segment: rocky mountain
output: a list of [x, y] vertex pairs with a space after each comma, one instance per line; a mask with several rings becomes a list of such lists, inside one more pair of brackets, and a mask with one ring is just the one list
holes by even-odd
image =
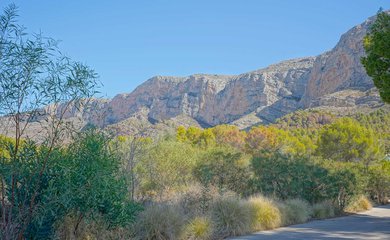
[[364, 111], [379, 108], [383, 105], [370, 77], [369, 78], [359, 60], [364, 54], [362, 40], [374, 18], [370, 18], [342, 35], [340, 40], [333, 49], [318, 56], [289, 60], [278, 63], [262, 69], [238, 75], [221, 75], [197, 74], [186, 77], [179, 77], [157, 76], [146, 81], [130, 93], [119, 94], [112, 99], [94, 100], [89, 105], [82, 113], [77, 114], [73, 109], [67, 113], [68, 120], [77, 117], [82, 119], [82, 125], [89, 123], [114, 130], [119, 134], [131, 133], [140, 128], [140, 123], [145, 128], [158, 131], [181, 125], [196, 125], [207, 127], [219, 124], [234, 124], [242, 128], [246, 128], [256, 124], [269, 123], [286, 114], [301, 109], [318, 108], [345, 113], [353, 111]]

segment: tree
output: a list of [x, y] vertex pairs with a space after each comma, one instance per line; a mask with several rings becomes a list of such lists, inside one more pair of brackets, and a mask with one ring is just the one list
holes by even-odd
[[203, 147], [208, 147], [214, 145], [215, 145], [215, 137], [214, 133], [211, 128], [207, 129], [204, 129], [204, 130], [197, 127], [191, 126], [187, 129], [183, 126], [179, 126], [177, 129], [176, 134], [176, 139], [181, 142], [188, 142], [194, 145], [197, 145]]
[[367, 189], [373, 199], [375, 199], [378, 203], [385, 204], [386, 204], [390, 195], [390, 161], [386, 160], [383, 160], [380, 164], [372, 166], [369, 169], [369, 180], [368, 189]]
[[355, 120], [350, 118], [341, 118], [332, 124], [324, 128], [321, 132], [318, 141], [317, 153], [324, 158], [338, 161], [351, 162], [361, 162], [367, 165], [371, 162], [380, 159], [383, 154], [383, 150], [379, 143], [379, 142], [372, 130], [364, 127]]
[[128, 188], [130, 198], [134, 201], [136, 197], [136, 191], [139, 187], [139, 183], [140, 179], [136, 172], [136, 168], [140, 161], [141, 161], [142, 157], [146, 152], [149, 146], [152, 142], [152, 140], [146, 137], [141, 134], [136, 134], [133, 136], [119, 136], [116, 142], [118, 145], [117, 147], [122, 159], [123, 167], [125, 172]]
[[138, 207], [128, 196], [127, 185], [125, 180], [125, 176], [121, 174], [121, 161], [120, 157], [117, 153], [117, 149], [111, 149], [109, 142], [112, 140], [105, 134], [97, 130], [91, 130], [79, 134], [69, 146], [63, 152], [61, 161], [54, 161], [53, 164], [58, 176], [49, 181], [52, 187], [48, 192], [53, 199], [57, 199], [57, 203], [64, 208], [61, 212], [68, 214], [73, 214], [77, 216], [77, 220], [74, 227], [75, 233], [82, 219], [92, 219], [97, 214], [101, 215], [107, 222], [109, 226], [113, 227], [119, 225], [123, 225], [133, 220]]
[[197, 158], [197, 149], [190, 144], [176, 141], [168, 139], [169, 140], [161, 140], [148, 149], [148, 150], [142, 157], [139, 163], [135, 166], [135, 170], [140, 179], [138, 192], [138, 199], [157, 198], [162, 198], [168, 194], [182, 189], [192, 183], [193, 179], [192, 172], [196, 164]]
[[[48, 169], [48, 162], [54, 149], [60, 144], [68, 125], [64, 121], [64, 117], [70, 108], [79, 109], [87, 103], [89, 98], [96, 93], [97, 75], [93, 70], [81, 63], [73, 61], [60, 53], [56, 41], [38, 34], [31, 36], [25, 33], [23, 27], [16, 23], [17, 9], [15, 5], [9, 5], [0, 17], [0, 113], [2, 122], [8, 122], [6, 129], [11, 130], [6, 134], [13, 137], [12, 143], [8, 144], [9, 157], [3, 155], [0, 160], [1, 217], [0, 222], [0, 232], [2, 239], [23, 239], [32, 221], [37, 210], [42, 207], [40, 194], [45, 187], [45, 181], [44, 176]], [[42, 137], [42, 148], [46, 151], [36, 151], [34, 145], [25, 133], [32, 121], [40, 122], [45, 131], [39, 133]], [[27, 138], [25, 142], [22, 138]]]
[[222, 146], [231, 146], [241, 150], [243, 149], [245, 145], [245, 141], [246, 133], [245, 131], [240, 131], [238, 127], [233, 125], [218, 125], [214, 127], [213, 126], [212, 130], [215, 136], [216, 141], [215, 139], [217, 145]]
[[378, 89], [381, 97], [384, 102], [390, 103], [390, 15], [386, 12], [379, 12], [375, 21], [371, 27], [368, 33], [364, 39], [364, 48], [366, 52], [367, 56], [361, 59], [362, 63], [365, 68], [368, 75], [372, 77], [375, 85]]
[[252, 168], [254, 175], [252, 181], [254, 186], [257, 191], [267, 194], [272, 195], [277, 198], [285, 199], [292, 198], [302, 198], [307, 200], [312, 203], [321, 201], [330, 198], [329, 192], [330, 188], [328, 170], [322, 167], [317, 165], [305, 158], [288, 156], [279, 152], [263, 151], [259, 155], [252, 159]]
[[241, 194], [245, 193], [248, 189], [248, 184], [250, 177], [249, 159], [241, 153], [227, 148], [216, 148], [214, 149], [210, 149], [202, 158], [194, 169], [194, 176], [199, 182], [205, 186], [214, 186], [219, 188], [219, 190], [229, 190]]
[[248, 132], [245, 140], [246, 146], [246, 152], [255, 155], [263, 151], [279, 151], [287, 154], [296, 155], [302, 155], [306, 153], [306, 146], [301, 143], [298, 138], [294, 136], [289, 132], [278, 128], [274, 126], [259, 126], [253, 128]]
[[245, 140], [246, 146], [246, 152], [253, 154], [262, 150], [275, 150], [279, 147], [280, 143], [280, 139], [278, 137], [278, 131], [279, 130], [274, 127], [259, 126], [253, 128], [248, 132]]

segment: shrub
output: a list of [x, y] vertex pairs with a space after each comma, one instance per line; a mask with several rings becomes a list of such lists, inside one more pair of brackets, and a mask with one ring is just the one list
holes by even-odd
[[[69, 214], [57, 223], [57, 227], [54, 239], [64, 239], [68, 240], [79, 239], [84, 239], [107, 240], [122, 240], [131, 239], [133, 236], [133, 232], [132, 230], [120, 227], [108, 229], [108, 225], [102, 217], [97, 217], [93, 220], [87, 219], [80, 219], [74, 214]], [[77, 229], [75, 229], [75, 225], [78, 225]]]
[[140, 213], [138, 221], [136, 227], [137, 234], [140, 239], [146, 239], [169, 240], [174, 240], [179, 238], [182, 227], [184, 220], [181, 210], [176, 207], [169, 205], [152, 205], [147, 207], [144, 211]]
[[211, 206], [214, 201], [221, 197], [221, 195], [216, 188], [211, 186], [207, 188], [197, 184], [190, 186], [185, 192], [179, 193], [174, 202], [174, 203], [179, 205], [183, 210], [185, 215], [191, 217], [203, 215], [209, 211]]
[[282, 226], [288, 226], [296, 223], [294, 220], [293, 216], [295, 212], [293, 208], [292, 207], [288, 205], [283, 202], [278, 202], [277, 205], [279, 210], [281, 214]]
[[360, 212], [368, 210], [372, 208], [372, 205], [370, 201], [366, 196], [362, 195], [352, 198], [351, 200], [345, 209], [344, 208], [345, 212], [353, 213]]
[[207, 152], [206, 153], [194, 169], [193, 173], [196, 180], [206, 187], [212, 185], [217, 187], [221, 190], [229, 190], [241, 194], [245, 194], [248, 188], [250, 176], [250, 162], [247, 156], [245, 156], [241, 153], [231, 149], [225, 148], [214, 148]]
[[213, 228], [212, 223], [210, 219], [205, 217], [196, 217], [190, 221], [186, 226], [184, 229], [183, 235], [183, 239], [188, 240], [208, 240], [212, 238], [213, 230]]
[[248, 203], [250, 207], [251, 219], [251, 225], [253, 230], [261, 230], [272, 229], [281, 226], [282, 220], [280, 211], [272, 200], [266, 198], [261, 196], [259, 196], [250, 198]]
[[383, 160], [377, 165], [370, 166], [368, 171], [369, 179], [368, 187], [367, 191], [370, 195], [372, 200], [373, 199], [377, 202], [382, 204], [386, 204], [388, 196], [390, 196], [390, 161], [386, 160]]
[[333, 204], [329, 201], [323, 201], [325, 202], [318, 203], [313, 205], [313, 217], [319, 219], [323, 219], [333, 217], [335, 216], [335, 208]]
[[312, 214], [312, 209], [310, 205], [305, 201], [300, 199], [289, 199], [291, 200], [287, 200], [281, 205], [281, 209], [280, 209], [282, 213], [283, 223], [286, 225], [302, 223], [306, 222], [311, 216]]
[[328, 170], [305, 157], [296, 157], [280, 153], [281, 152], [269, 152], [263, 151], [254, 158], [252, 160], [252, 165], [253, 175], [252, 182], [255, 189], [266, 194], [274, 194], [276, 197], [284, 200], [290, 198], [303, 198], [310, 202], [317, 202], [328, 198], [327, 189], [331, 185], [329, 179], [330, 179]]
[[251, 216], [250, 211], [249, 205], [246, 203], [238, 200], [238, 199], [230, 197], [225, 197], [215, 201], [211, 209], [211, 215], [215, 228], [218, 237], [224, 237], [241, 235], [246, 233], [250, 231]]

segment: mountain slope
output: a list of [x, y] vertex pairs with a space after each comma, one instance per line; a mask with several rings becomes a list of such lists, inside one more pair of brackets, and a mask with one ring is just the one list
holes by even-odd
[[230, 76], [226, 75], [197, 74], [186, 77], [155, 76], [139, 86], [131, 93], [119, 94], [112, 99], [94, 100], [81, 114], [77, 114], [73, 109], [66, 114], [69, 120], [79, 118], [84, 125], [90, 123], [100, 127], [106, 127], [114, 131], [118, 134], [128, 134], [136, 132], [139, 128], [139, 124], [152, 131], [166, 130], [181, 125], [189, 125], [198, 124], [203, 127], [213, 126], [219, 124], [234, 124], [242, 128], [246, 128], [256, 124], [273, 122], [278, 118], [299, 109], [317, 108], [344, 113], [352, 111], [369, 111], [383, 106], [378, 94], [374, 88], [371, 78], [367, 76], [359, 60], [364, 54], [362, 40], [374, 18], [370, 18], [363, 23], [356, 26], [341, 36], [340, 40], [333, 49], [318, 56], [290, 60], [281, 62], [262, 69], [243, 74]]

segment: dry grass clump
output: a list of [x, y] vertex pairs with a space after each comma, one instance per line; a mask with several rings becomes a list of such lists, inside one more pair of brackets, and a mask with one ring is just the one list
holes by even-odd
[[372, 204], [369, 199], [365, 196], [363, 194], [352, 199], [344, 210], [345, 212], [354, 213], [365, 211], [366, 211], [372, 208]]
[[282, 219], [283, 225], [287, 225], [303, 223], [309, 220], [312, 214], [312, 209], [310, 205], [306, 201], [299, 199], [289, 199], [291, 200], [287, 200], [283, 203], [279, 203], [278, 205], [282, 215]]
[[108, 227], [104, 220], [98, 217], [93, 220], [80, 219], [76, 215], [70, 214], [56, 224], [59, 226], [57, 226], [54, 239], [65, 240], [122, 240], [131, 239], [134, 233], [131, 229], [121, 228], [108, 229]]
[[232, 197], [225, 197], [215, 201], [211, 208], [211, 217], [214, 224], [216, 234], [219, 237], [238, 236], [250, 232], [251, 218], [250, 208], [247, 202], [244, 202]]
[[192, 217], [203, 215], [209, 212], [211, 206], [214, 201], [222, 197], [223, 197], [216, 188], [210, 187], [206, 189], [206, 188], [200, 185], [191, 185], [186, 191], [179, 194], [175, 197], [174, 203], [180, 206], [183, 210], [185, 215]]
[[286, 226], [294, 224], [292, 217], [291, 217], [294, 213], [293, 214], [293, 209], [287, 205], [283, 202], [279, 201], [281, 202], [277, 202], [277, 206], [281, 214], [281, 224], [282, 226]]
[[161, 204], [157, 205], [152, 205], [147, 207], [144, 211], [140, 213], [136, 226], [137, 237], [140, 239], [151, 240], [175, 240], [179, 238], [181, 233], [184, 222], [184, 215], [179, 208], [175, 207], [171, 205], [164, 205]]
[[196, 217], [193, 219], [185, 226], [182, 238], [184, 240], [208, 240], [212, 239], [213, 231], [213, 225], [210, 219], [205, 217]]
[[323, 202], [314, 204], [312, 208], [313, 208], [313, 217], [317, 219], [321, 219], [330, 218], [335, 216], [335, 208], [333, 203], [329, 201], [325, 201]]
[[[77, 224], [78, 218], [74, 215], [72, 214], [67, 216], [59, 222], [57, 223], [56, 232], [55, 234], [57, 239], [66, 240], [86, 239], [90, 234], [87, 225], [84, 220], [81, 221]], [[77, 229], [76, 230], [76, 225], [77, 225]]]
[[262, 230], [273, 229], [281, 226], [282, 222], [281, 214], [278, 208], [272, 200], [266, 198], [261, 196], [260, 196], [250, 198], [248, 202], [250, 210], [251, 216], [251, 224], [252, 230]]

